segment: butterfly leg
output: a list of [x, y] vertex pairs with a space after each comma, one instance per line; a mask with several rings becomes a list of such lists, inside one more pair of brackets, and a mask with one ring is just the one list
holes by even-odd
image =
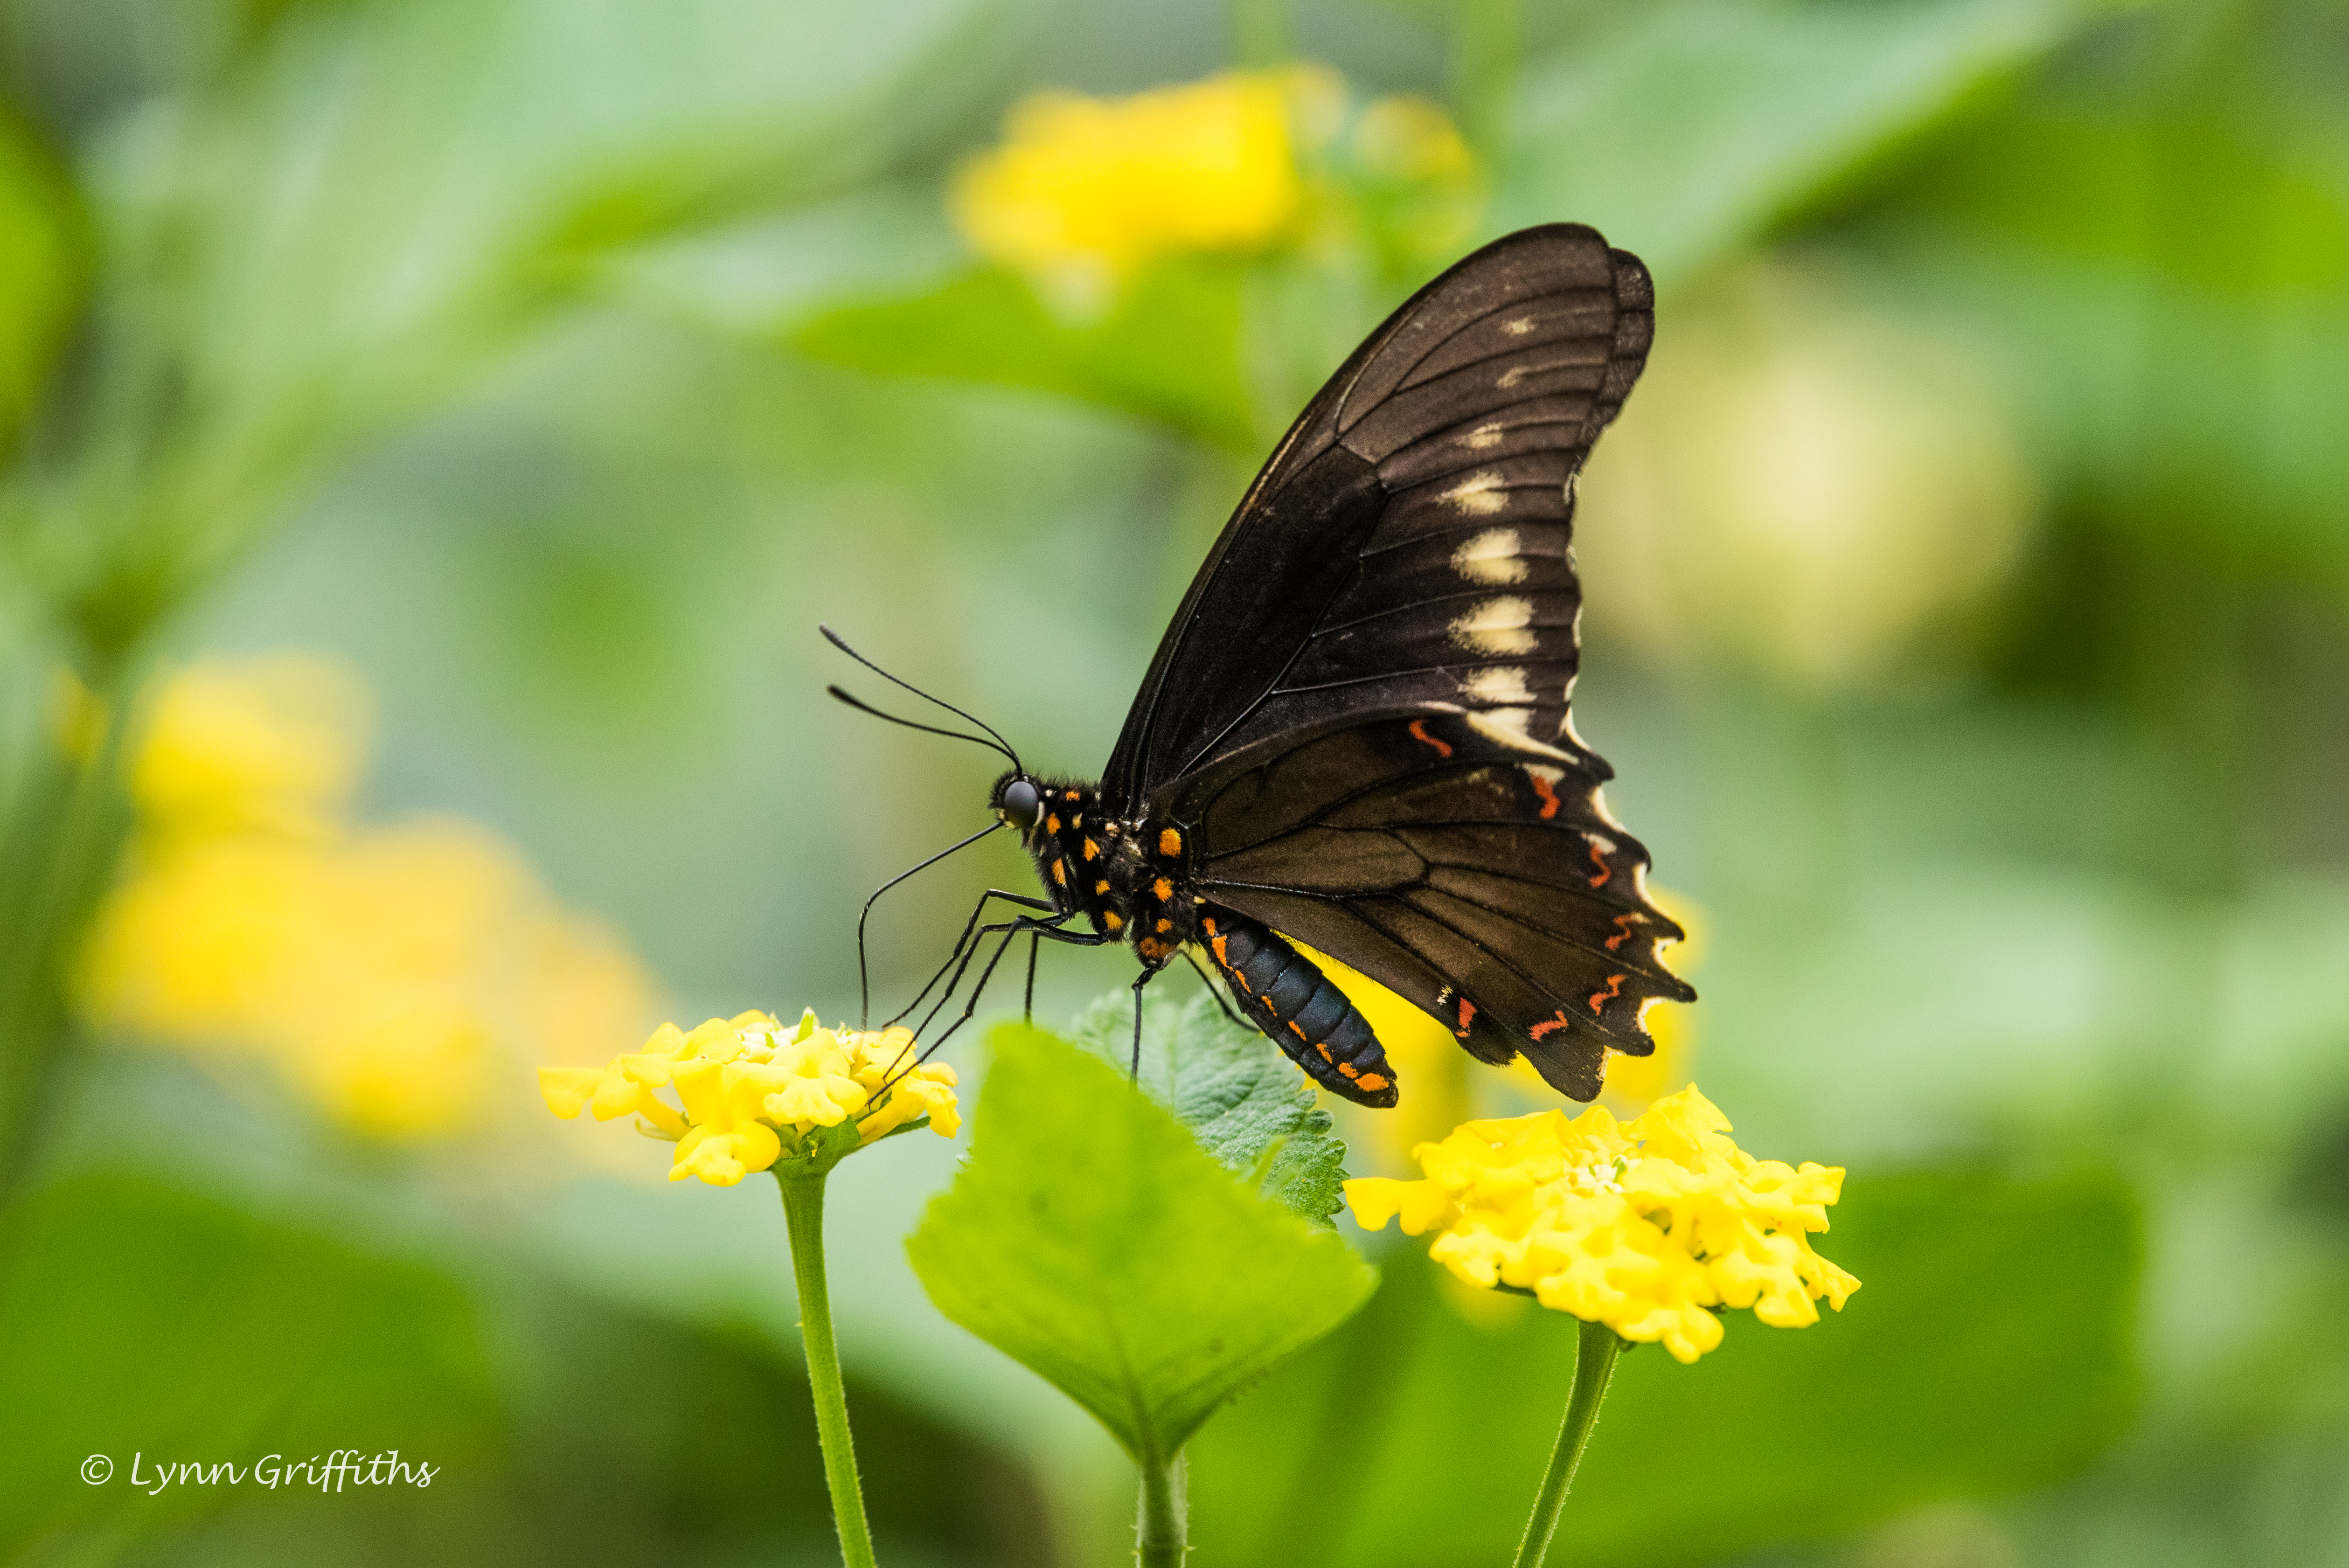
[[1235, 1024], [1248, 1026], [1234, 1011], [1219, 987], [1190, 949], [1186, 946], [1183, 951], [1183, 955], [1205, 983], [1208, 994], [1215, 998], [1226, 1019]]
[[1030, 947], [1023, 1006], [1023, 1022], [1032, 1022], [1033, 995], [1038, 957], [1041, 938], [1031, 934]]
[[[1116, 937], [1090, 932], [1071, 932], [1061, 929], [1061, 923], [1074, 917], [1072, 912], [1040, 920], [1028, 915], [978, 928], [979, 938], [999, 934], [1001, 939], [970, 989], [962, 1013], [923, 1050], [924, 1060], [973, 1016], [984, 990], [1012, 942], [1022, 933], [1071, 945], [1091, 947], [1112, 944]], [[922, 1023], [926, 1029], [962, 979], [960, 969]], [[975, 942], [963, 962], [965, 970], [980, 944]]]
[[898, 1023], [918, 1007], [958, 960], [968, 966], [967, 950], [971, 946], [982, 915], [991, 901], [1001, 900], [1019, 907], [1050, 913], [1055, 907], [1046, 901], [999, 889], [989, 889], [979, 900], [946, 960], [906, 1006], [885, 1023], [884, 1028]]
[[1130, 1081], [1138, 1087], [1143, 1017], [1143, 991], [1158, 971], [1155, 967], [1145, 967], [1138, 975], [1133, 986], [1134, 996], [1134, 1019], [1130, 1071]]

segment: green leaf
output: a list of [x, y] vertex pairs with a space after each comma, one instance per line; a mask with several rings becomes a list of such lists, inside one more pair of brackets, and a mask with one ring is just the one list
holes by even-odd
[[82, 290], [86, 261], [80, 214], [64, 175], [13, 119], [0, 111], [0, 445], [11, 437], [33, 405], [60, 348]]
[[973, 1151], [950, 1191], [934, 1201], [907, 1247], [916, 1272], [940, 1312], [1038, 1373], [1100, 1419], [1140, 1466], [1166, 1465], [1216, 1409], [1355, 1312], [1377, 1277], [1341, 1238], [1247, 1189], [1162, 1108], [1132, 1089], [1123, 1074], [1072, 1044], [1026, 1026], [1003, 1026], [991, 1034], [992, 1058], [974, 1117]]
[[[1168, 1108], [1210, 1154], [1267, 1197], [1278, 1199], [1310, 1220], [1325, 1222], [1340, 1206], [1346, 1150], [1309, 1082], [1258, 1030], [1227, 1018], [1213, 995], [1202, 993], [1185, 1003], [1159, 993], [1146, 993], [1141, 1082], [1149, 1095]], [[1098, 999], [1078, 1020], [1074, 1037], [1112, 1066], [1125, 1071], [1133, 1055], [1132, 993], [1120, 990]]]
[[1164, 262], [1133, 280], [1115, 306], [1097, 322], [1071, 323], [1056, 316], [1023, 279], [994, 268], [971, 271], [918, 297], [836, 308], [807, 321], [792, 335], [796, 346], [816, 359], [868, 371], [992, 383], [1047, 391], [1153, 418], [1206, 441], [1246, 452], [1257, 445], [1241, 366], [1242, 273], [1231, 264], [1198, 260]]
[[1942, 0], [1865, 5], [1784, 4], [1781, 0], [1697, 0], [1626, 8], [1602, 34], [1526, 68], [1506, 142], [1492, 217], [1498, 231], [1563, 218], [1590, 222], [1642, 257], [1668, 287], [1759, 235], [1765, 228], [1895, 142], [1943, 116], [1974, 89], [2042, 55], [2105, 6], [2078, 0]]
[[[1733, 1312], [1724, 1346], [1690, 1367], [1649, 1346], [1623, 1357], [1560, 1522], [1558, 1560], [1599, 1568], [1693, 1562], [1775, 1541], [1830, 1534], [1930, 1501], [2036, 1484], [2084, 1464], [2121, 1430], [2133, 1401], [2131, 1326], [2140, 1253], [2137, 1206], [2124, 1187], [2100, 1176], [2019, 1184], [1975, 1175], [1930, 1173], [1851, 1182], [1820, 1249], [1865, 1282], [1843, 1312], [1803, 1330], [1775, 1330]], [[1197, 1568], [1270, 1563], [1403, 1568], [1506, 1559], [1522, 1528], [1571, 1384], [1577, 1324], [1526, 1302], [1453, 1289], [1413, 1243], [1397, 1251], [1374, 1305], [1194, 1445], [1191, 1477], [1199, 1495], [1218, 1500], [1195, 1522]]]

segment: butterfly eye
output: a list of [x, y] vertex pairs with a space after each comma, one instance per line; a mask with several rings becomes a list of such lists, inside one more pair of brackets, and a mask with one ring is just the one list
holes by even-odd
[[997, 808], [1004, 819], [1023, 833], [1032, 831], [1041, 816], [1041, 799], [1035, 784], [1024, 778], [1016, 778], [1004, 788]]

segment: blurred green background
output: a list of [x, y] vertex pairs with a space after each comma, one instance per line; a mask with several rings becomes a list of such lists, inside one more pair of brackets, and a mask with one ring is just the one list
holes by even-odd
[[[1555, 218], [1593, 222], [1656, 273], [1658, 346], [1581, 489], [1587, 652], [1577, 718], [1701, 949], [1671, 1051], [1757, 1153], [1853, 1171], [1826, 1251], [1869, 1283], [1845, 1315], [1796, 1336], [1741, 1323], [1699, 1368], [1630, 1358], [1552, 1562], [1895, 1565], [2349, 1563], [2349, 13], [2336, 0], [2120, 5], [2055, 0], [1235, 0], [1230, 5], [985, 0], [5, 0], [0, 8], [0, 1555], [31, 1563], [822, 1563], [831, 1555], [777, 1210], [762, 1192], [661, 1184], [655, 1150], [543, 1115], [528, 1068], [629, 1049], [653, 1022], [758, 1007], [854, 1016], [855, 909], [874, 885], [982, 823], [988, 755], [861, 719], [822, 696], [851, 673], [815, 623], [997, 725], [1036, 767], [1093, 773], [1187, 576], [1286, 418], [1382, 312], [1479, 239]], [[1571, 1327], [1472, 1300], [1361, 1237], [1390, 1271], [1366, 1315], [1212, 1425], [1194, 1453], [1200, 1561], [1440, 1565], [1507, 1552], [1562, 1399]], [[907, 1138], [833, 1182], [834, 1296], [882, 1556], [895, 1563], [1081, 1564], [1119, 1560], [1132, 1475], [1084, 1417], [928, 1307], [900, 1244], [956, 1151]], [[1304, 62], [1288, 126], [1301, 201], [1265, 232], [1078, 278], [982, 256], [954, 193], [1030, 92], [1115, 94]], [[447, 1467], [429, 1492], [366, 1497], [85, 1485], [85, 1454], [233, 1460], [396, 1447]], [[1032, 874], [995, 841], [895, 892], [874, 917], [877, 995], [908, 995], [982, 889]], [[1436, 1057], [1392, 1123], [1350, 1122], [1357, 1171], [1394, 1170], [1413, 1129], [1533, 1100]], [[1061, 1019], [1131, 974], [1113, 954], [1047, 954], [1038, 1013]]]

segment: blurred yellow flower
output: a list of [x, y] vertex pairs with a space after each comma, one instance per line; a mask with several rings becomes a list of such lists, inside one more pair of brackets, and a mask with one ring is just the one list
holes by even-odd
[[2006, 395], [1971, 345], [1922, 321], [1861, 305], [1850, 284], [1777, 263], [1732, 276], [1677, 315], [1624, 416], [1598, 449], [1580, 490], [1576, 544], [1591, 603], [1607, 604], [1609, 625], [1669, 662], [1711, 657], [1760, 668], [1795, 685], [1828, 690], [1869, 684], [1930, 646], [2003, 583], [2023, 558], [2038, 506], [2035, 480]]
[[993, 260], [1059, 285], [1064, 293], [1096, 299], [1145, 262], [1167, 253], [1257, 251], [1284, 238], [1298, 218], [1306, 193], [1298, 161], [1298, 118], [1338, 90], [1330, 72], [1302, 67], [1277, 72], [1234, 72], [1114, 99], [1057, 91], [1034, 94], [1010, 110], [1002, 144], [970, 160], [958, 173], [952, 195], [954, 218], [976, 248]]
[[81, 1005], [93, 1022], [201, 1049], [261, 1057], [336, 1121], [374, 1137], [408, 1140], [447, 1134], [477, 1116], [513, 1057], [595, 1058], [636, 1035], [649, 1008], [646, 978], [632, 954], [606, 931], [556, 906], [510, 846], [476, 826], [444, 818], [360, 830], [345, 821], [345, 805], [361, 770], [363, 690], [349, 674], [316, 659], [276, 657], [202, 664], [172, 679], [149, 707], [148, 730], [131, 767], [140, 828], [126, 875], [102, 911], [81, 966]]
[[155, 836], [201, 836], [251, 830], [322, 836], [338, 820], [358, 776], [368, 723], [367, 696], [354, 676], [329, 661], [303, 655], [273, 655], [195, 664], [166, 683], [152, 703], [130, 780], [142, 831]]
[[1715, 1308], [1748, 1308], [1772, 1326], [1801, 1326], [1817, 1321], [1817, 1297], [1839, 1310], [1860, 1282], [1811, 1250], [1808, 1235], [1829, 1228], [1825, 1210], [1839, 1198], [1843, 1170], [1752, 1160], [1726, 1136], [1730, 1122], [1692, 1086], [1625, 1124], [1597, 1106], [1570, 1120], [1558, 1109], [1510, 1119], [1471, 1121], [1413, 1152], [1427, 1178], [1414, 1182], [1369, 1177], [1345, 1182], [1346, 1200], [1365, 1229], [1380, 1229], [1398, 1215], [1406, 1234], [1440, 1230], [1430, 1254], [1468, 1284], [1527, 1290], [1545, 1306], [1608, 1326], [1626, 1340], [1661, 1343], [1683, 1364], [1719, 1346], [1723, 1332]]
[[[949, 1138], [960, 1128], [955, 1071], [949, 1065], [917, 1062], [912, 1032], [901, 1027], [880, 1031], [821, 1028], [811, 1009], [789, 1030], [763, 1011], [707, 1021], [689, 1033], [664, 1023], [640, 1052], [621, 1055], [601, 1068], [541, 1068], [540, 1088], [551, 1112], [568, 1119], [587, 1109], [602, 1121], [636, 1114], [647, 1134], [676, 1141], [670, 1181], [697, 1177], [710, 1185], [731, 1185], [785, 1157], [835, 1157], [847, 1147], [820, 1139], [817, 1131], [854, 1121], [860, 1148], [926, 1118], [932, 1130]], [[677, 1094], [676, 1108], [654, 1092], [664, 1086]]]

